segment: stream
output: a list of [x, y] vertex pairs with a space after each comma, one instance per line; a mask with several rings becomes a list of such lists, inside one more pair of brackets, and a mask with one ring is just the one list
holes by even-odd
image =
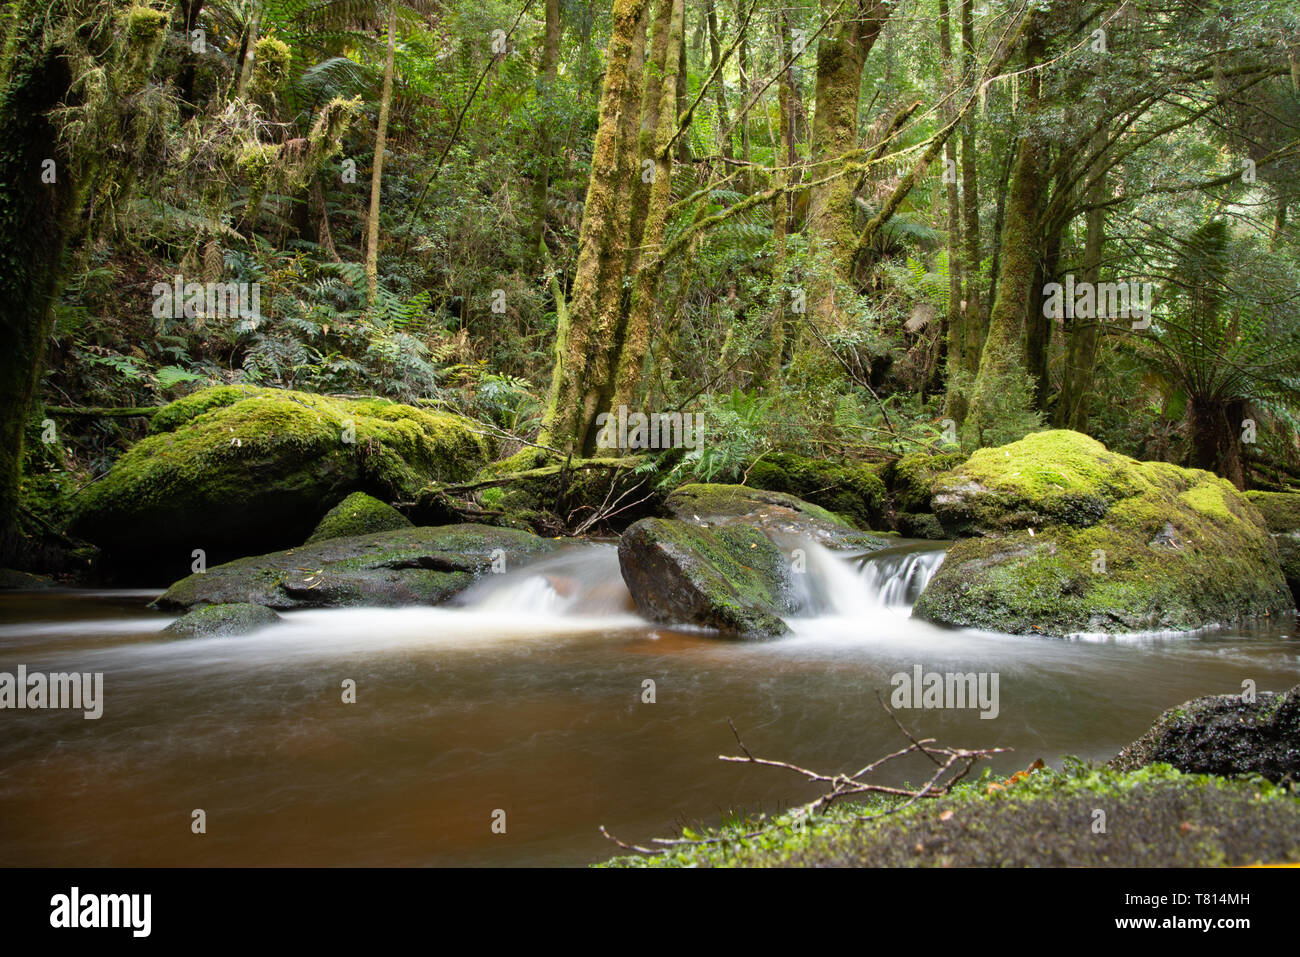
[[[728, 717], [754, 754], [824, 771], [853, 769], [907, 744], [877, 698], [890, 699], [892, 675], [922, 672], [996, 673], [999, 701], [991, 720], [975, 708], [898, 710], [898, 718], [914, 732], [953, 746], [1014, 748], [993, 763], [1008, 774], [1040, 757], [1057, 766], [1062, 754], [1105, 760], [1144, 732], [1162, 711], [1200, 694], [1240, 692], [1247, 678], [1261, 691], [1286, 689], [1300, 680], [1300, 645], [1293, 616], [1256, 626], [1182, 635], [1046, 639], [937, 628], [910, 618], [910, 606], [944, 555], [932, 544], [902, 546], [861, 559], [839, 557], [810, 544], [790, 637], [764, 642], [727, 641], [705, 632], [649, 624], [635, 615], [611, 544], [574, 549], [479, 583], [449, 608], [297, 610], [272, 627], [241, 637], [163, 640], [157, 632], [175, 617], [148, 609], [153, 590], [75, 590], [0, 594], [0, 672], [103, 672], [103, 717], [88, 721], [80, 710], [6, 710], [0, 716], [0, 865], [104, 866], [581, 865], [622, 853], [598, 833], [599, 824], [632, 844], [674, 835], [682, 824], [715, 824], [724, 812], [777, 811], [821, 793], [788, 771], [720, 762], [717, 755], [739, 753]], [[875, 780], [895, 784], [925, 777], [924, 762], [889, 764]], [[206, 833], [192, 833], [193, 810], [204, 810]], [[343, 703], [348, 680], [355, 682], [355, 703]]]

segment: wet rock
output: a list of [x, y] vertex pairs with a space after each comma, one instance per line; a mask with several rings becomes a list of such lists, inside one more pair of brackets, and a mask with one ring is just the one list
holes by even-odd
[[1130, 770], [1156, 763], [1167, 763], [1182, 771], [1227, 776], [1258, 774], [1276, 783], [1286, 780], [1300, 783], [1300, 684], [1283, 693], [1259, 692], [1251, 703], [1239, 695], [1205, 696], [1165, 712], [1147, 733], [1108, 762], [1117, 770]]
[[1061, 636], [1078, 632], [1186, 630], [1288, 611], [1294, 605], [1281, 572], [1277, 548], [1258, 513], [1230, 483], [1210, 473], [1157, 462], [1141, 462], [1107, 451], [1099, 442], [1078, 433], [1060, 430], [1036, 433], [1008, 446], [977, 451], [966, 463], [934, 480], [933, 511], [948, 533], [959, 538], [917, 602], [913, 613], [934, 622], [1006, 632]]
[[624, 532], [618, 548], [620, 570], [640, 613], [655, 622], [696, 624], [740, 637], [775, 637], [790, 631], [780, 615], [791, 611], [790, 567], [783, 552], [757, 528], [739, 525], [705, 528], [685, 522], [652, 518], [639, 521]]
[[205, 604], [251, 603], [277, 609], [371, 605], [438, 605], [459, 593], [494, 566], [508, 568], [528, 558], [553, 551], [561, 543], [515, 530], [469, 524], [428, 528], [411, 528], [333, 539], [219, 565], [174, 583], [154, 604], [165, 610], [186, 609]]
[[0, 590], [42, 590], [57, 587], [57, 583], [48, 577], [17, 570], [0, 568]]
[[829, 548], [873, 551], [894, 544], [887, 536], [863, 532], [825, 509], [789, 494], [736, 485], [702, 483], [682, 486], [672, 492], [665, 501], [665, 509], [671, 517], [703, 528], [746, 526], [759, 529], [771, 535], [806, 537]]
[[162, 630], [161, 636], [167, 638], [228, 637], [249, 633], [281, 621], [280, 616], [270, 609], [260, 605], [245, 603], [232, 603], [200, 606], [177, 619]]

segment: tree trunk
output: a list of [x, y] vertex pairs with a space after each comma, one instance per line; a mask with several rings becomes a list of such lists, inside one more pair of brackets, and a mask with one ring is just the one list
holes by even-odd
[[[995, 423], [998, 413], [1014, 397], [1007, 392], [1024, 373], [1021, 342], [1026, 305], [1033, 294], [1033, 282], [1038, 259], [1038, 220], [1042, 202], [1048, 147], [1043, 134], [1027, 121], [1017, 148], [1006, 199], [1005, 221], [1001, 236], [1000, 269], [996, 297], [990, 314], [988, 330], [963, 432], [963, 445], [976, 448], [984, 443], [984, 433]], [[1026, 45], [1026, 65], [1035, 66], [1044, 48], [1044, 41], [1040, 27], [1033, 24]], [[1038, 71], [1029, 74], [1027, 113], [1036, 112], [1041, 85]]]
[[[1057, 426], [1083, 432], [1087, 429], [1100, 326], [1097, 317], [1072, 317], [1067, 313], [1065, 320], [1067, 351], [1061, 393], [1055, 416]], [[1104, 169], [1099, 169], [1086, 193], [1089, 208], [1086, 214], [1086, 233], [1081, 280], [1094, 285], [1099, 282], [1104, 249], [1105, 210], [1100, 206], [1109, 196]], [[1103, 124], [1094, 132], [1089, 154], [1100, 156], [1108, 138], [1108, 128]]]
[[1214, 472], [1228, 479], [1239, 489], [1244, 488], [1245, 482], [1241, 438], [1241, 424], [1245, 417], [1246, 403], [1240, 399], [1226, 403], [1193, 397], [1189, 402], [1188, 410], [1192, 448], [1191, 463], [1192, 467]]
[[[945, 186], [949, 287], [940, 347], [946, 361], [947, 383], [946, 414], [959, 423], [965, 419], [965, 399], [950, 386], [963, 367], [965, 335], [964, 312], [961, 301], [963, 269], [962, 256], [962, 225], [957, 182], [957, 143], [950, 137], [945, 144], [945, 162], [942, 180]], [[955, 85], [948, 0], [939, 0], [940, 52], [945, 105], [942, 114], [945, 122], [950, 121], [955, 111], [952, 105]]]
[[[976, 374], [984, 340], [984, 334], [979, 286], [981, 256], [976, 131], [975, 120], [968, 115], [961, 130], [961, 157], [965, 253], [963, 259], [965, 286], [964, 345], [963, 370], [972, 375]], [[963, 57], [963, 83], [966, 88], [972, 87], [975, 80], [975, 51], [972, 16], [973, 0], [961, 0], [961, 26]], [[963, 419], [966, 404], [962, 401]]]
[[[53, 320], [52, 303], [62, 284], [64, 252], [79, 211], [79, 186], [48, 114], [68, 96], [72, 78], [66, 52], [47, 43], [45, 35], [46, 18], [56, 22], [70, 15], [62, 0], [27, 0], [14, 11], [0, 77], [0, 127], [4, 132], [4, 149], [0, 150], [0, 247], [7, 260], [0, 274], [0, 485], [0, 565], [21, 564], [23, 551], [18, 519], [21, 486], [24, 429], [38, 386]], [[42, 181], [46, 172], [53, 172], [54, 182]]]
[[[550, 123], [544, 119], [540, 127], [538, 147], [539, 155], [538, 171], [533, 188], [534, 224], [534, 247], [544, 261], [543, 248], [545, 240], [550, 174], [555, 152], [555, 146]], [[559, 0], [546, 0], [544, 43], [540, 73], [542, 98], [549, 103], [557, 79], [562, 25], [560, 18]]]
[[[829, 28], [818, 43], [811, 157], [813, 181], [824, 179], [842, 166], [841, 156], [858, 147], [859, 96], [863, 66], [892, 9], [884, 0], [859, 0], [848, 5], [841, 23]], [[808, 304], [814, 316], [833, 329], [845, 324], [835, 301], [835, 282], [851, 283], [855, 244], [853, 182], [844, 175], [812, 187], [809, 203], [809, 244], [827, 257], [828, 275], [823, 275], [810, 295]]]
[[539, 443], [580, 454], [595, 446], [594, 420], [604, 403], [602, 392], [609, 384], [609, 357], [618, 318], [627, 254], [631, 181], [635, 175], [639, 136], [635, 125], [639, 118], [648, 0], [615, 0], [599, 119], [579, 240], [579, 252], [567, 313], [567, 330], [552, 382]]
[[1038, 260], [1025, 314], [1026, 330], [1026, 369], [1034, 384], [1034, 406], [1040, 410], [1045, 410], [1050, 396], [1050, 382], [1048, 368], [1052, 335], [1056, 320], [1043, 315], [1043, 291], [1046, 284], [1056, 280], [1059, 263], [1062, 227], [1058, 225], [1049, 231], [1048, 236], [1035, 235], [1034, 244], [1043, 251]]
[[[778, 379], [783, 364], [786, 341], [786, 312], [788, 304], [784, 286], [786, 273], [787, 239], [791, 215], [791, 193], [781, 192], [773, 198], [773, 257], [772, 282], [775, 292], [771, 331], [771, 350], [768, 368], [770, 378]], [[778, 146], [774, 163], [773, 186], [782, 190], [789, 184], [796, 161], [794, 100], [796, 96], [790, 69], [782, 69], [777, 79], [779, 118]], [[774, 34], [779, 68], [790, 60], [790, 47], [785, 11], [777, 11], [774, 15]]]
[[663, 104], [661, 94], [669, 59], [675, 72], [679, 59], [676, 49], [670, 46], [670, 28], [675, 0], [658, 0], [651, 25], [646, 58], [645, 80], [640, 111], [639, 146], [639, 164], [632, 185], [631, 243], [633, 269], [640, 258], [640, 250], [652, 180], [647, 174], [646, 160], [651, 162], [654, 172], [650, 175], [657, 175], [658, 165], [656, 158], [661, 105], [666, 105], [671, 116], [675, 117], [676, 97], [671, 103]]
[[252, 76], [253, 68], [256, 57], [256, 48], [259, 37], [262, 8], [261, 4], [255, 2], [253, 16], [249, 26], [246, 41], [244, 47], [244, 54], [239, 75], [236, 91], [236, 96], [243, 98], [246, 94], [247, 88]]
[[718, 68], [721, 53], [718, 22], [716, 13], [715, 0], [706, 0], [706, 9], [710, 51], [710, 75], [718, 72], [713, 82], [718, 128], [718, 147], [725, 160], [734, 160], [734, 151], [729, 121], [724, 79]]
[[374, 309], [377, 298], [377, 263], [379, 240], [379, 220], [383, 163], [393, 86], [396, 31], [396, 6], [394, 2], [388, 4], [387, 48], [373, 162], [370, 201], [367, 223], [368, 229], [365, 269], [368, 307]]
[[[671, 139], [676, 127], [676, 119], [673, 108], [680, 79], [676, 67], [678, 59], [670, 51], [663, 62], [672, 65], [664, 70], [660, 91], [661, 101], [656, 114], [658, 121], [654, 153], [655, 171], [652, 181], [642, 240], [645, 252], [636, 271], [630, 311], [617, 361], [614, 396], [608, 408], [616, 414], [621, 406], [632, 406], [636, 398], [642, 370], [648, 350], [659, 278], [663, 267], [661, 255], [671, 197], [672, 171]], [[684, 42], [685, 0], [663, 0], [672, 7], [668, 31], [668, 50], [673, 51]]]

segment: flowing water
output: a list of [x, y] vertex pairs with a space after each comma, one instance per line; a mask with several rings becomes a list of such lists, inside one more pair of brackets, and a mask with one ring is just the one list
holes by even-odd
[[[615, 854], [597, 827], [638, 843], [733, 810], [774, 811], [818, 794], [788, 772], [719, 762], [717, 755], [737, 753], [729, 717], [753, 753], [827, 771], [855, 768], [899, 747], [903, 740], [877, 698], [891, 694], [891, 675], [921, 671], [998, 674], [997, 718], [980, 718], [980, 709], [900, 710], [897, 715], [916, 732], [956, 746], [1015, 748], [994, 764], [1006, 771], [1069, 754], [1104, 760], [1143, 732], [1162, 710], [1204, 693], [1237, 693], [1248, 678], [1261, 690], [1282, 690], [1300, 681], [1300, 648], [1292, 616], [1257, 627], [1192, 635], [1054, 640], [935, 628], [910, 618], [910, 604], [943, 558], [933, 545], [900, 547], [855, 561], [806, 545], [791, 636], [768, 642], [726, 641], [701, 631], [650, 625], [637, 617], [619, 575], [614, 546], [597, 544], [482, 581], [453, 607], [287, 612], [282, 623], [244, 637], [167, 641], [157, 634], [172, 618], [145, 607], [155, 592], [75, 591], [0, 595], [0, 672], [103, 672], [104, 715], [87, 721], [80, 710], [0, 712], [0, 865], [573, 865]], [[878, 779], [893, 783], [925, 774], [923, 765], [899, 763]], [[206, 834], [191, 833], [194, 810], [205, 811]], [[342, 702], [347, 680], [355, 681], [356, 703]]]

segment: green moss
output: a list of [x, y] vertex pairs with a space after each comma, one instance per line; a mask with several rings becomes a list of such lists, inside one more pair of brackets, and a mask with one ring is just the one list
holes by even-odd
[[840, 515], [861, 529], [881, 528], [885, 487], [874, 466], [862, 463], [820, 460], [789, 453], [778, 453], [759, 458], [748, 470], [747, 483], [755, 488], [788, 493]]
[[230, 637], [251, 632], [279, 622], [280, 618], [274, 611], [259, 605], [244, 603], [206, 605], [192, 610], [167, 626], [160, 634], [165, 638]]
[[1275, 533], [1300, 532], [1300, 493], [1288, 492], [1272, 492], [1253, 490], [1245, 493], [1247, 499], [1262, 515], [1269, 529]]
[[411, 522], [393, 507], [362, 492], [355, 492], [348, 496], [326, 514], [308, 539], [307, 544], [344, 536], [366, 534], [413, 526]]
[[1257, 513], [1227, 481], [1208, 472], [1183, 469], [1167, 463], [1141, 462], [1108, 452], [1095, 441], [1075, 432], [1059, 431], [1033, 435], [1008, 446], [976, 452], [967, 463], [935, 480], [934, 511], [949, 531], [972, 536], [957, 542], [915, 606], [916, 615], [944, 623], [1010, 632], [1060, 635], [1078, 631], [1188, 630], [1222, 622], [1282, 612], [1290, 605], [1278, 564], [1277, 549]]
[[284, 390], [217, 387], [180, 400], [155, 415], [155, 431], [122, 456], [103, 479], [90, 486], [77, 503], [73, 526], [92, 541], [120, 551], [186, 546], [247, 553], [303, 539], [311, 530], [321, 509], [360, 489], [394, 500], [411, 500], [430, 481], [462, 481], [480, 468], [490, 454], [490, 444], [462, 417], [390, 403], [339, 399]]
[[[883, 797], [860, 803], [843, 803], [811, 818], [788, 812], [773, 816], [730, 813], [718, 826], [683, 830], [683, 838], [704, 842], [683, 845], [663, 855], [614, 858], [603, 866], [658, 867], [735, 866], [1032, 866], [1216, 866], [1300, 860], [1300, 803], [1289, 791], [1258, 779], [1232, 781], [1205, 775], [1187, 775], [1160, 763], [1133, 772], [1099, 768], [1068, 758], [1062, 770], [1042, 769], [1009, 784], [987, 770], [979, 780], [958, 784], [950, 795], [901, 807], [902, 799]], [[1098, 808], [1106, 813], [1106, 831], [1092, 830]]]
[[959, 465], [968, 457], [960, 452], [935, 454], [917, 452], [906, 455], [886, 466], [882, 474], [891, 495], [894, 507], [899, 512], [922, 514], [929, 513], [933, 482], [937, 476]]

